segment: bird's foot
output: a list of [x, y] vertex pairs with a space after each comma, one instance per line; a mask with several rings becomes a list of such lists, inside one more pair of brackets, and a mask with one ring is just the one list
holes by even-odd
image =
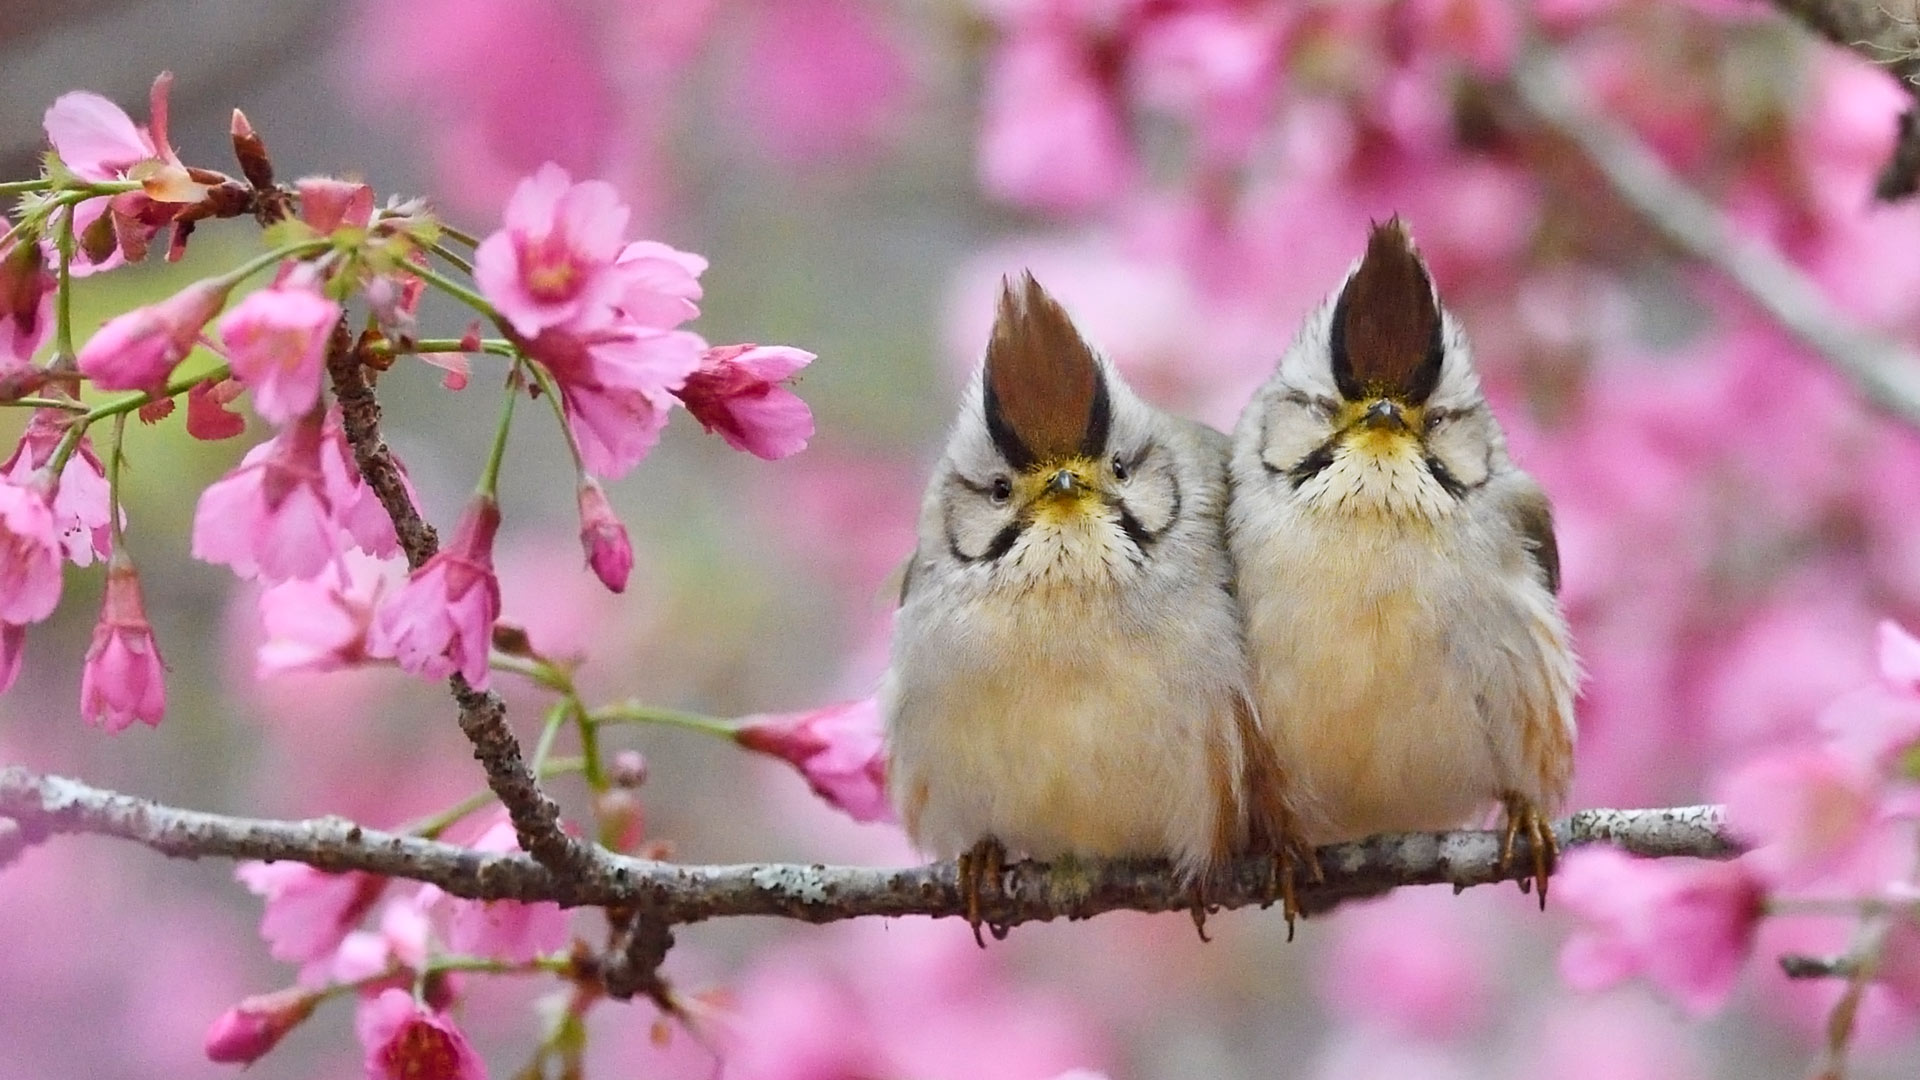
[[984, 924], [996, 940], [1004, 940], [1009, 927], [999, 924], [987, 924], [983, 921], [981, 892], [987, 881], [996, 895], [1002, 894], [1006, 851], [997, 839], [989, 836], [981, 839], [957, 860], [958, 887], [966, 906], [966, 917], [978, 945], [982, 948], [986, 946], [980, 930]]
[[1545, 910], [1550, 876], [1558, 861], [1559, 849], [1548, 817], [1526, 797], [1510, 791], [1501, 798], [1506, 814], [1499, 869], [1504, 873], [1513, 867], [1516, 839], [1524, 830], [1532, 860], [1533, 876], [1518, 878], [1518, 886], [1524, 894], [1532, 888], [1536, 890], [1540, 909]]
[[1303, 871], [1313, 884], [1324, 883], [1324, 874], [1313, 845], [1305, 840], [1294, 823], [1289, 822], [1274, 841], [1268, 857], [1268, 873], [1262, 906], [1269, 906], [1277, 900], [1281, 902], [1288, 927], [1288, 940], [1293, 941], [1296, 920], [1302, 913], [1297, 896], [1297, 885]]

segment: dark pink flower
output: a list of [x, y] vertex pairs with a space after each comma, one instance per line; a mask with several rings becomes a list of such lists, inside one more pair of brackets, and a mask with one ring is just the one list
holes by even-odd
[[246, 418], [226, 407], [244, 390], [240, 383], [227, 379], [216, 382], [202, 381], [194, 384], [187, 393], [186, 427], [190, 436], [201, 441], [219, 441], [239, 436], [246, 428]]
[[459, 671], [475, 689], [488, 684], [492, 628], [500, 613], [500, 591], [493, 567], [493, 543], [500, 521], [499, 505], [489, 496], [482, 495], [469, 504], [449, 542], [423, 566], [413, 572], [406, 584], [382, 603], [371, 631], [369, 648], [377, 656], [392, 656], [403, 670], [428, 678], [444, 679]]
[[979, 159], [982, 182], [990, 194], [1017, 204], [1053, 211], [1080, 211], [1100, 205], [1119, 194], [1134, 172], [1133, 154], [1114, 87], [1103, 82], [1090, 52], [1068, 34], [1051, 31], [1020, 31], [1003, 44], [989, 67]]
[[51, 614], [58, 603], [62, 584], [60, 539], [53, 510], [43, 484], [0, 482], [0, 622], [17, 625], [41, 621]]
[[362, 1000], [356, 1020], [356, 1029], [365, 1053], [365, 1069], [368, 1080], [486, 1080], [486, 1066], [459, 1029], [445, 1013], [420, 1005], [409, 991], [387, 988], [375, 997]]
[[115, 733], [137, 721], [157, 727], [165, 711], [165, 668], [144, 609], [138, 574], [133, 565], [117, 555], [109, 564], [102, 614], [95, 628], [82, 671], [81, 714], [87, 722]]
[[206, 1035], [205, 1052], [209, 1060], [219, 1063], [249, 1064], [270, 1052], [286, 1034], [310, 1016], [320, 999], [311, 992], [297, 988], [289, 988], [271, 993], [247, 997], [216, 1019]]
[[298, 196], [301, 219], [318, 233], [329, 234], [343, 226], [363, 228], [369, 224], [374, 206], [374, 194], [370, 185], [327, 177], [316, 176], [299, 179], [295, 185]]
[[231, 567], [238, 576], [276, 581], [310, 578], [320, 574], [347, 545], [323, 469], [323, 420], [317, 412], [292, 423], [273, 438], [251, 449], [237, 469], [202, 492], [195, 514], [190, 546], [194, 558]]
[[785, 714], [762, 714], [743, 718], [734, 736], [741, 746], [779, 758], [798, 768], [816, 794], [860, 822], [892, 822], [895, 816], [886, 794], [886, 763], [883, 728], [876, 700], [872, 697], [804, 712]]
[[[89, 438], [83, 435], [59, 476], [50, 505], [64, 554], [77, 566], [89, 566], [96, 558], [105, 559], [111, 552], [109, 488], [102, 463], [93, 450]], [[0, 476], [16, 485], [27, 486], [32, 473], [48, 465], [71, 417], [56, 409], [35, 410], [13, 455], [0, 465]]]
[[600, 580], [611, 592], [624, 592], [633, 564], [633, 552], [626, 528], [614, 512], [602, 488], [592, 478], [582, 477], [578, 492], [578, 505], [581, 524], [581, 540], [589, 565]]
[[777, 460], [804, 449], [815, 428], [808, 405], [784, 386], [783, 382], [814, 359], [815, 355], [792, 347], [748, 345], [709, 348], [703, 355], [699, 369], [690, 375], [677, 395], [692, 415], [710, 432], [718, 432], [729, 445], [767, 460]]
[[283, 424], [312, 411], [319, 398], [325, 349], [332, 331], [341, 314], [341, 306], [312, 290], [298, 287], [273, 287], [250, 293], [219, 319], [216, 330], [225, 343], [234, 378], [253, 392], [254, 409], [270, 423]]
[[612, 185], [596, 180], [574, 184], [566, 170], [550, 162], [519, 184], [505, 209], [503, 227], [483, 240], [475, 253], [474, 280], [519, 333], [532, 337], [551, 327], [593, 327], [607, 315], [622, 291], [622, 278], [614, 271], [629, 214]]
[[388, 583], [380, 564], [357, 556], [341, 560], [335, 574], [309, 580], [289, 580], [273, 585], [260, 594], [258, 602], [264, 638], [256, 655], [255, 677], [263, 679], [293, 672], [325, 672], [360, 666], [369, 662], [368, 640], [373, 620]]
[[[421, 904], [441, 907], [447, 913], [446, 934], [447, 946], [457, 952], [521, 963], [565, 948], [568, 940], [567, 913], [554, 902], [526, 903], [511, 901], [471, 901], [448, 895], [432, 885], [422, 888]], [[475, 850], [487, 852], [513, 852], [521, 850], [512, 823], [501, 810], [492, 822], [469, 846]]]
[[43, 248], [38, 243], [16, 242], [0, 254], [0, 373], [8, 373], [28, 365], [44, 342], [53, 324], [52, 317], [55, 277], [49, 269]]
[[116, 316], [101, 327], [79, 350], [78, 366], [97, 388], [109, 390], [156, 390], [163, 385], [174, 368], [194, 347], [204, 326], [219, 313], [232, 286], [215, 278], [196, 282], [165, 301]]
[[550, 371], [559, 389], [567, 419], [587, 471], [599, 477], [618, 477], [634, 467], [654, 447], [677, 399], [673, 395], [698, 366], [705, 342], [688, 332], [613, 332], [583, 337], [551, 330], [531, 344], [529, 352]]
[[1583, 922], [1564, 946], [1559, 962], [1562, 977], [1578, 990], [1600, 990], [1637, 975], [1643, 976], [1693, 1014], [1702, 1015], [1717, 1009], [1729, 995], [1751, 948], [1756, 927], [1764, 911], [1764, 889], [1742, 862], [1725, 863], [1672, 859], [1640, 859], [1611, 848], [1587, 847], [1569, 854], [1555, 876], [1554, 896]]
[[259, 931], [273, 957], [284, 962], [306, 965], [324, 965], [379, 897], [387, 882], [384, 877], [358, 872], [328, 873], [297, 862], [241, 862], [234, 874], [250, 891], [262, 897], [266, 906]]

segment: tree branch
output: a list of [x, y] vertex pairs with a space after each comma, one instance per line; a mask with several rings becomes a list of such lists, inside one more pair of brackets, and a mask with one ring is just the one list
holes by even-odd
[[[1871, 62], [1885, 68], [1909, 86], [1920, 86], [1920, 14], [1912, 0], [1772, 0], [1772, 5], [1832, 43], [1852, 51]], [[1892, 8], [1905, 7], [1905, 15], [1897, 15]]]
[[1920, 426], [1920, 357], [1892, 340], [1850, 324], [1800, 270], [1768, 246], [1741, 234], [1711, 202], [1678, 179], [1663, 162], [1628, 130], [1582, 104], [1565, 69], [1539, 49], [1532, 49], [1515, 70], [1514, 83], [1519, 99], [1530, 112], [1582, 152], [1618, 196], [1661, 235], [1687, 255], [1721, 272], [1774, 320], [1845, 375], [1868, 401], [1907, 423]]
[[[544, 792], [522, 756], [520, 746], [506, 720], [504, 703], [497, 694], [473, 688], [458, 672], [448, 682], [459, 709], [459, 724], [484, 768], [489, 786], [507, 810], [522, 848], [544, 865], [572, 875], [590, 869], [594, 850], [561, 830], [559, 806]], [[437, 534], [418, 512], [398, 464], [379, 434], [380, 406], [366, 375], [363, 359], [343, 321], [335, 330], [329, 344], [327, 367], [341, 412], [344, 435], [353, 450], [356, 465], [389, 514], [410, 567], [418, 570], [438, 551]]]
[[[784, 864], [693, 866], [630, 858], [591, 846], [577, 871], [561, 873], [522, 853], [492, 853], [366, 828], [340, 818], [282, 821], [232, 817], [171, 807], [14, 766], [0, 767], [0, 818], [11, 817], [34, 839], [56, 834], [99, 834], [130, 840], [177, 858], [217, 857], [299, 861], [331, 872], [355, 870], [430, 883], [467, 899], [551, 900], [565, 905], [641, 909], [649, 925], [636, 928], [635, 953], [652, 953], [670, 926], [724, 917], [769, 916], [821, 923], [866, 916], [963, 917], [966, 909], [950, 861], [903, 869]], [[1309, 913], [1406, 885], [1447, 883], [1462, 888], [1519, 879], [1531, 873], [1531, 860], [1518, 856], [1509, 870], [1499, 867], [1500, 835], [1493, 832], [1390, 835], [1319, 849], [1325, 883], [1303, 885], [1298, 895]], [[996, 925], [1084, 918], [1115, 910], [1187, 911], [1191, 894], [1166, 863], [1098, 861], [1056, 869], [1026, 861], [1009, 867], [999, 891], [984, 897], [983, 916]], [[1554, 825], [1562, 848], [1606, 843], [1639, 855], [1728, 858], [1737, 852], [1716, 806], [1667, 809], [1581, 811]], [[1227, 909], [1267, 904], [1268, 863], [1246, 858], [1225, 867], [1211, 884], [1209, 899]], [[634, 968], [644, 971], [648, 957], [634, 956]]]

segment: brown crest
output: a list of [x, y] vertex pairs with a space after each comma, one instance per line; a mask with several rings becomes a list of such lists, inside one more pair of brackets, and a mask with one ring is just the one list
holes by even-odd
[[1415, 405], [1425, 401], [1438, 383], [1443, 355], [1440, 313], [1431, 280], [1398, 216], [1374, 226], [1361, 264], [1346, 284], [1335, 307], [1329, 342], [1333, 373], [1337, 387], [1349, 401], [1384, 395]]
[[1018, 284], [1005, 280], [996, 321], [987, 350], [983, 407], [990, 436], [1010, 465], [1021, 469], [1075, 455], [1096, 456], [1103, 453], [1110, 423], [1110, 401], [1100, 366], [1090, 346], [1081, 337], [1063, 308], [1041, 288], [1029, 271]]

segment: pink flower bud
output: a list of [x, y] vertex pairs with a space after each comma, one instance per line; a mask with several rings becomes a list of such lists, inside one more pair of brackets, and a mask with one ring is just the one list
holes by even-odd
[[87, 722], [114, 732], [123, 730], [136, 720], [157, 727], [165, 710], [164, 666], [144, 610], [138, 575], [132, 564], [117, 556], [109, 565], [103, 609], [84, 662], [81, 693], [81, 712]]
[[598, 578], [613, 593], [622, 593], [626, 587], [633, 563], [633, 554], [627, 531], [612, 509], [602, 488], [592, 479], [583, 477], [578, 490], [578, 500], [581, 523], [581, 540], [589, 564]]
[[372, 655], [393, 657], [405, 671], [436, 680], [460, 672], [475, 689], [487, 686], [492, 628], [500, 613], [500, 592], [492, 561], [493, 542], [501, 519], [497, 503], [489, 496], [477, 496], [462, 517], [450, 542], [380, 606], [368, 641]]
[[0, 371], [26, 365], [43, 343], [52, 324], [51, 311], [55, 280], [46, 265], [45, 255], [39, 243], [19, 242], [0, 255]]
[[206, 1035], [205, 1052], [210, 1060], [219, 1063], [250, 1064], [274, 1048], [284, 1035], [310, 1016], [319, 1000], [312, 993], [296, 988], [290, 988], [272, 993], [248, 997], [216, 1019]]
[[743, 747], [783, 759], [798, 768], [816, 794], [861, 822], [889, 822], [895, 819], [886, 795], [886, 763], [882, 724], [876, 700], [871, 697], [800, 713], [759, 715], [745, 718], [734, 736]]
[[148, 390], [161, 388], [177, 363], [193, 348], [204, 326], [216, 316], [224, 305], [231, 286], [216, 279], [199, 280], [168, 299], [115, 317], [100, 328], [79, 351], [78, 366], [98, 388], [109, 390]]
[[329, 177], [307, 177], [296, 182], [301, 218], [319, 233], [330, 234], [344, 225], [364, 228], [370, 221], [374, 203], [372, 188], [368, 184], [351, 182]]

